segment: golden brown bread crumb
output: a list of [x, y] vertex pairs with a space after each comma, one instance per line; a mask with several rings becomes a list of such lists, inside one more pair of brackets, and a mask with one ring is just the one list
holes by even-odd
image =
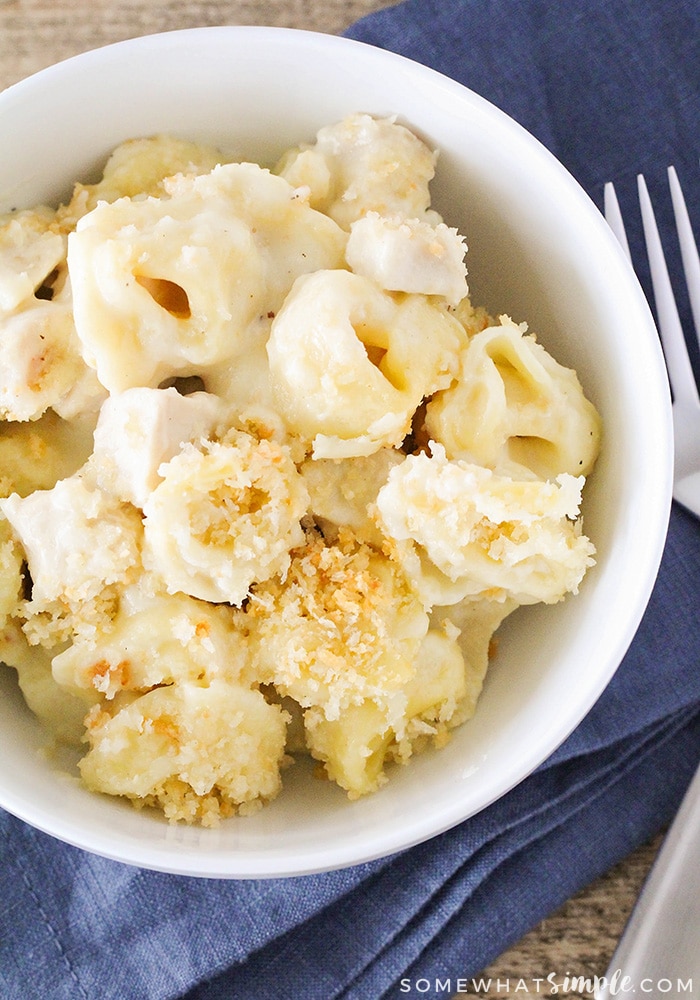
[[[566, 567], [562, 547], [591, 555], [572, 501], [548, 534], [526, 530], [538, 513], [535, 494], [553, 490], [562, 455], [589, 468], [597, 451], [594, 413], [574, 381], [510, 320], [498, 322], [468, 297], [464, 239], [429, 206], [437, 154], [395, 119], [358, 114], [320, 130], [314, 143], [290, 151], [273, 173], [255, 164], [227, 163], [217, 151], [167, 136], [135, 138], [115, 149], [98, 184], [76, 185], [71, 203], [0, 220], [0, 511], [0, 556], [4, 570], [0, 604], [0, 656], [15, 668], [28, 705], [62, 739], [83, 739], [80, 772], [87, 788], [159, 810], [167, 820], [213, 826], [229, 816], [251, 814], [278, 794], [290, 753], [311, 753], [319, 773], [355, 798], [381, 788], [392, 764], [405, 765], [420, 749], [444, 747], [453, 728], [474, 714], [499, 622], [534, 590], [506, 579], [525, 548], [543, 600]], [[555, 599], [578, 586], [579, 571], [558, 582]]]

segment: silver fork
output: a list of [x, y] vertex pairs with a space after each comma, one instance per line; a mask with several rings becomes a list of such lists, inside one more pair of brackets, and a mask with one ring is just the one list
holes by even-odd
[[[648, 190], [643, 175], [638, 176], [639, 197], [658, 322], [673, 398], [674, 452], [674, 499], [700, 519], [700, 397], [691, 365]], [[700, 339], [700, 261], [681, 187], [675, 169], [669, 166], [668, 176], [681, 254], [696, 335]], [[629, 248], [613, 183], [605, 184], [605, 217], [629, 258]]]
[[[700, 980], [700, 960], [697, 929], [700, 924], [700, 768], [693, 778], [632, 913], [605, 976], [595, 983], [594, 1000], [605, 1000], [631, 990], [655, 995], [669, 984], [671, 988], [688, 990], [688, 984]], [[653, 210], [644, 178], [640, 175], [637, 181], [659, 328], [673, 394], [674, 450], [674, 498], [700, 519], [700, 400], [670, 282]], [[677, 173], [671, 166], [668, 172], [677, 231], [696, 333], [700, 338], [700, 262]], [[629, 256], [629, 249], [613, 184], [605, 186], [605, 217]]]

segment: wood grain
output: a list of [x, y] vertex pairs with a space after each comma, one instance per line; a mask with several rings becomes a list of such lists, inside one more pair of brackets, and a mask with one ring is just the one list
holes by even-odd
[[[177, 28], [231, 24], [253, 24], [294, 27], [338, 34], [359, 18], [393, 4], [371, 0], [188, 0], [176, 3], [171, 0], [41, 0], [0, 0], [0, 90], [57, 61], [87, 50], [127, 38]], [[492, 980], [492, 989], [474, 995], [490, 998], [527, 995], [520, 986], [522, 980], [534, 994], [536, 979], [554, 971], [561, 978], [568, 972], [574, 975], [603, 975], [658, 847], [658, 839], [640, 849], [553, 914], [485, 970], [483, 978]], [[558, 992], [558, 1000], [582, 994]], [[540, 996], [549, 995], [542, 986]], [[509, 991], [502, 989], [508, 981]]]
[[60, 60], [95, 47], [128, 38], [172, 29], [231, 24], [280, 26], [339, 33], [365, 14], [392, 5], [378, 0], [245, 0], [186, 0], [176, 3], [169, 0], [75, 0], [0, 0], [0, 89]]
[[[531, 995], [543, 997], [556, 996], [557, 1000], [577, 1000], [590, 997], [590, 993], [566, 990], [566, 977], [591, 979], [605, 975], [620, 937], [662, 841], [660, 834], [568, 901], [565, 905], [544, 920], [518, 943], [509, 949], [487, 968], [479, 978], [490, 984], [490, 988], [471, 994], [484, 1000], [504, 1000], [508, 997], [527, 997], [523, 984]], [[538, 985], [537, 979], [546, 980], [551, 973], [558, 988], [556, 992], [549, 990], [546, 983]]]

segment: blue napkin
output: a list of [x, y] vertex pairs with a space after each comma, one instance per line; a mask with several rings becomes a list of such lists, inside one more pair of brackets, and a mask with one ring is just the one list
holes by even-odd
[[[538, 771], [489, 809], [429, 842], [392, 857], [346, 870], [284, 881], [206, 881], [143, 871], [80, 852], [0, 812], [0, 996], [5, 1000], [335, 1000], [388, 1000], [401, 997], [449, 996], [471, 986], [471, 978], [538, 921], [662, 827], [672, 817], [700, 755], [700, 626], [696, 612], [700, 591], [700, 523], [674, 507], [660, 575], [638, 635], [608, 689], [574, 733]], [[634, 175], [642, 169], [662, 204], [662, 223], [670, 230], [670, 209], [663, 186], [666, 165], [674, 161], [690, 194], [690, 211], [698, 216], [700, 124], [700, 9], [695, 0], [460, 0], [407, 0], [358, 22], [349, 35], [413, 57], [465, 83], [519, 120], [559, 157], [600, 205], [604, 180], [615, 178], [626, 215], [635, 218]], [[639, 225], [629, 233], [635, 258], [642, 259]], [[550, 970], [522, 970], [525, 977]]]

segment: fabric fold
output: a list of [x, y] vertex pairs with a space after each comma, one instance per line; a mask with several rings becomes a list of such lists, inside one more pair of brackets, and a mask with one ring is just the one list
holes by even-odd
[[[558, 904], [570, 897], [573, 866], [564, 844], [582, 851], [589, 881], [618, 860], [621, 838], [608, 835], [609, 806], [660, 773], [664, 761], [674, 760], [675, 764], [662, 814], [653, 814], [644, 795], [630, 813], [628, 834], [638, 835], [634, 823], [643, 823], [644, 836], [649, 836], [670, 817], [692, 774], [692, 745], [700, 735], [700, 711], [688, 710], [660, 722], [636, 738], [612, 744], [608, 751], [593, 756], [569, 784], [566, 764], [540, 771], [538, 784], [526, 783], [500, 803], [451, 832], [391, 859], [342, 900], [320, 912], [304, 926], [250, 957], [244, 965], [195, 990], [187, 1000], [221, 1000], [233, 996], [268, 998], [297, 995], [306, 988], [309, 997], [358, 998], [400, 995], [391, 977], [396, 968], [406, 980], [473, 977], [502, 950], [503, 934], [513, 928], [506, 947], [551, 910], [551, 892], [558, 893]], [[322, 940], [338, 976], [333, 987], [327, 963], [319, 960], [318, 942]], [[597, 812], [601, 824], [582, 845], [575, 824], [593, 828]], [[450, 954], [441, 946], [444, 936], [462, 944]], [[502, 885], [503, 901], [493, 901], [492, 884]], [[498, 921], [490, 919], [489, 910], [498, 904]], [[438, 961], [433, 954], [437, 947], [444, 952]], [[523, 874], [519, 882], [511, 876], [514, 870]], [[472, 945], [478, 940], [480, 949], [472, 956]]]
[[[697, 178], [700, 44], [700, 9], [690, 0], [617, 0], [608, 4], [595, 0], [571, 0], [564, 6], [556, 0], [511, 3], [500, 0], [406, 0], [400, 5], [383, 9], [362, 19], [346, 33], [351, 38], [398, 52], [459, 81], [506, 112], [534, 135], [564, 164], [600, 208], [605, 181], [615, 181], [625, 220], [637, 220], [628, 236], [635, 264], [648, 295], [650, 290], [636, 196], [636, 174], [642, 172], [647, 176], [661, 231], [674, 231], [665, 167], [675, 163], [682, 181]], [[683, 183], [691, 216], [700, 214], [700, 185]], [[670, 273], [681, 273], [678, 247], [666, 247]], [[686, 301], [680, 303], [681, 320], [693, 324]]]

